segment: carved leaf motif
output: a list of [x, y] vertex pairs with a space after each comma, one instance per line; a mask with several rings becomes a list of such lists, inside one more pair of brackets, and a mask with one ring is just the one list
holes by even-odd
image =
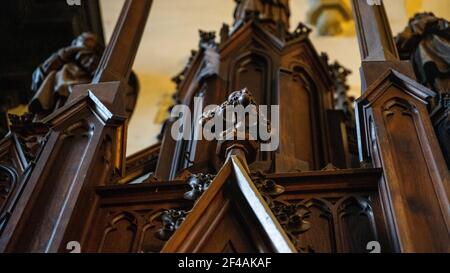
[[296, 39], [304, 35], [306, 35], [306, 38], [312, 31], [312, 29], [308, 27], [308, 26], [301, 22], [297, 25], [297, 26], [295, 30], [286, 37], [287, 42], [288, 41]]
[[208, 188], [213, 180], [215, 176], [210, 174], [204, 174], [200, 173], [198, 174], [193, 174], [187, 179], [188, 191], [184, 194], [184, 198], [188, 200], [192, 200], [194, 201], [198, 199]]
[[11, 123], [10, 130], [16, 134], [20, 143], [24, 153], [29, 160], [35, 159], [46, 140], [48, 134], [50, 130], [48, 126], [40, 122], [33, 121], [34, 115], [30, 113], [26, 113], [20, 116], [10, 114], [9, 117]]
[[266, 179], [266, 175], [261, 172], [252, 173], [252, 179], [260, 193], [263, 197], [268, 205], [291, 240], [300, 252], [312, 252], [312, 248], [304, 249], [299, 246], [298, 236], [311, 228], [310, 222], [306, 221], [311, 212], [307, 207], [301, 204], [292, 204], [288, 202], [277, 199], [275, 198], [284, 193], [285, 189], [283, 186], [276, 184], [275, 180]]
[[162, 228], [158, 230], [155, 234], [155, 236], [159, 239], [164, 241], [168, 241], [170, 238], [181, 225], [185, 219], [188, 213], [187, 211], [183, 210], [169, 209], [171, 210], [166, 210], [161, 213], [160, 220], [162, 223]]

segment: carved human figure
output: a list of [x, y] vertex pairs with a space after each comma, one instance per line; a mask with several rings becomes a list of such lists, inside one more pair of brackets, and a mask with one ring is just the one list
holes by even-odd
[[34, 95], [29, 104], [29, 110], [39, 117], [45, 116], [63, 105], [70, 94], [70, 86], [77, 84], [90, 83], [101, 58], [104, 47], [97, 36], [91, 33], [83, 33], [72, 41], [71, 45], [63, 48], [52, 55], [34, 71], [32, 78], [32, 83], [31, 90]]
[[441, 145], [442, 151], [447, 162], [448, 168], [450, 168], [450, 144], [449, 140], [450, 132], [450, 25], [448, 21], [444, 19], [436, 17], [433, 13], [417, 13], [409, 22], [405, 30], [396, 37], [396, 42], [401, 58], [411, 60], [414, 67], [417, 78], [420, 83], [434, 90], [438, 95], [432, 102], [431, 116], [433, 121], [437, 136]]
[[411, 60], [420, 83], [436, 91], [442, 96], [450, 93], [450, 25], [448, 21], [444, 19], [436, 17], [433, 13], [419, 13], [410, 19], [407, 28], [396, 37], [396, 42], [401, 58]]

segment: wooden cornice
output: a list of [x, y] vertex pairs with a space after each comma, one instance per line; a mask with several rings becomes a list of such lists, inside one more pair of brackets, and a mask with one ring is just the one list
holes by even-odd
[[[43, 122], [51, 125], [52, 126], [56, 126], [60, 123], [81, 111], [87, 106], [104, 122], [113, 124], [122, 122], [127, 119], [124, 116], [115, 114], [106, 106], [99, 99], [92, 91], [88, 90], [84, 95], [79, 96], [45, 118]], [[105, 87], [111, 87], [112, 83], [103, 83], [97, 85], [105, 85]], [[112, 91], [110, 95], [113, 95]]]
[[191, 201], [184, 199], [184, 194], [186, 190], [186, 182], [183, 180], [175, 180], [171, 181], [166, 181], [147, 183], [135, 184], [115, 185], [99, 186], [95, 187], [95, 192], [103, 199], [102, 204], [107, 205], [111, 203], [119, 201], [124, 204], [136, 204], [142, 202], [146, 203], [151, 202], [156, 203], [170, 200], [185, 203], [191, 203]]

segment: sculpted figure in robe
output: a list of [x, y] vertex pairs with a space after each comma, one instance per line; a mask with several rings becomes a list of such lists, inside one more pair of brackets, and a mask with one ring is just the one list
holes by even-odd
[[102, 55], [104, 48], [99, 39], [95, 34], [89, 33], [83, 33], [72, 41], [71, 45], [63, 48], [52, 55], [34, 71], [32, 78], [32, 83], [31, 90], [34, 95], [29, 104], [29, 111], [37, 115], [38, 119], [47, 115], [62, 106], [66, 101], [70, 94], [70, 86], [78, 84], [82, 84], [91, 82]]

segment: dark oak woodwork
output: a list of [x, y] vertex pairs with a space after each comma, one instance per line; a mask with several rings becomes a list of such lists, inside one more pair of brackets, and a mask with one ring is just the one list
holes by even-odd
[[362, 97], [357, 100], [359, 113], [363, 116], [363, 129], [367, 138], [368, 151], [372, 157], [374, 166], [383, 168], [384, 176], [381, 187], [383, 201], [388, 219], [392, 221], [390, 229], [392, 234], [397, 237], [398, 243], [396, 247], [405, 252], [447, 252], [450, 244], [449, 221], [450, 217], [449, 194], [450, 177], [427, 111], [427, 98], [434, 96], [434, 92], [397, 72], [392, 70], [387, 72], [375, 83], [370, 87]]
[[[73, 232], [70, 221], [78, 222], [92, 217], [91, 212], [97, 201], [91, 187], [106, 184], [111, 174], [117, 172], [125, 174], [126, 118], [124, 101], [128, 82], [132, 64], [146, 20], [146, 15], [150, 9], [151, 1], [126, 1], [121, 16], [114, 33], [113, 37], [125, 37], [132, 34], [134, 42], [112, 40], [103, 56], [98, 72], [99, 78], [95, 79], [92, 84], [75, 86], [67, 104], [43, 120], [50, 128], [48, 138], [19, 198], [0, 239], [1, 251], [38, 252], [55, 252], [60, 249], [64, 234]], [[115, 77], [109, 77], [113, 82], [97, 82], [109, 71]], [[132, 17], [133, 13], [143, 13], [141, 17], [133, 16], [134, 20], [124, 20]], [[114, 69], [108, 66], [114, 64]], [[109, 58], [116, 59], [110, 62]]]
[[295, 252], [295, 250], [284, 232], [269, 209], [246, 173], [245, 168], [236, 156], [232, 156], [222, 168], [207, 191], [199, 199], [181, 227], [175, 233], [162, 250], [164, 252], [248, 252]]
[[[383, 6], [368, 6], [365, 0], [352, 0], [362, 56], [363, 95], [356, 100], [356, 113], [351, 105], [354, 100], [347, 95], [346, 77], [350, 72], [337, 63], [329, 64], [327, 54], [318, 54], [308, 37], [311, 30], [301, 22], [293, 32], [289, 31], [289, 0], [238, 0], [232, 27], [223, 24], [218, 43], [214, 32], [200, 31], [198, 51], [192, 51], [188, 64], [173, 80], [177, 86], [173, 103], [187, 105], [195, 114], [192, 127], [217, 115], [228, 105], [280, 105], [280, 147], [274, 152], [259, 152], [260, 139], [252, 140], [247, 132], [244, 140], [172, 140], [170, 127], [177, 119], [168, 119], [163, 128], [161, 142], [126, 158], [126, 145], [131, 69], [151, 6], [152, 0], [126, 0], [110, 43], [106, 49], [92, 83], [74, 86], [67, 103], [38, 123], [31, 115], [11, 116], [10, 132], [0, 142], [0, 252], [70, 252], [66, 245], [73, 240], [80, 243], [82, 252], [104, 253], [181, 252], [253, 253], [258, 252], [305, 253], [367, 253], [369, 242], [379, 242], [382, 252], [450, 252], [449, 173], [433, 125], [441, 139], [447, 132], [442, 119], [447, 117], [446, 104], [436, 104], [436, 93], [417, 82], [410, 61], [400, 61]], [[201, 99], [204, 105], [217, 104], [216, 110], [203, 113], [204, 109], [194, 109], [193, 99]], [[240, 125], [236, 122], [231, 133], [235, 134]], [[359, 153], [361, 163], [355, 159], [356, 149]]]
[[[335, 89], [329, 67], [318, 54], [308, 38], [311, 29], [300, 23], [294, 32], [289, 32], [285, 20], [289, 15], [279, 18], [267, 11], [267, 7], [284, 10], [288, 4], [282, 1], [269, 2], [257, 1], [256, 5], [251, 5], [256, 13], [266, 14], [266, 17], [257, 15], [244, 17], [240, 10], [248, 4], [243, 2], [237, 8], [236, 21], [231, 30], [224, 24], [221, 33], [221, 42], [217, 45], [214, 33], [200, 32], [199, 51], [194, 51], [186, 67], [175, 79], [177, 86], [175, 101], [190, 106], [193, 111], [193, 101], [195, 97], [201, 96], [205, 105], [222, 103], [224, 97], [237, 90], [245, 88], [251, 91], [258, 105], [280, 105], [280, 149], [275, 152], [260, 152], [257, 157], [258, 164], [269, 166], [268, 171], [318, 170], [330, 163], [343, 167], [352, 167], [352, 162], [346, 158], [343, 151], [346, 141], [342, 135], [336, 136], [330, 129], [340, 125], [338, 121], [330, 121], [328, 110], [334, 110], [334, 95]], [[213, 157], [215, 146], [211, 141], [174, 141], [170, 136], [170, 131], [165, 129], [161, 149], [168, 152], [161, 153], [155, 175], [159, 180], [172, 179], [184, 168], [194, 166], [198, 171], [217, 172], [220, 167]], [[300, 142], [294, 148], [292, 138]], [[166, 124], [170, 129], [170, 122]], [[278, 24], [278, 28], [272, 27]]]
[[[357, 101], [357, 115], [359, 126], [360, 160], [371, 161], [374, 166], [382, 168], [384, 173], [380, 186], [381, 198], [395, 251], [408, 252], [449, 252], [450, 236], [449, 173], [428, 113], [429, 101], [437, 94], [415, 81], [411, 63], [407, 61], [401, 62], [392, 38], [383, 6], [368, 6], [363, 0], [353, 0], [354, 16], [359, 30], [358, 34], [363, 62], [361, 74], [364, 84], [363, 88], [365, 92]], [[376, 58], [374, 64], [364, 64], [371, 56]], [[376, 24], [366, 21], [366, 17], [376, 20]]]
[[381, 169], [361, 169], [359, 170], [338, 170], [298, 173], [282, 173], [267, 175], [265, 179], [272, 179], [279, 185], [284, 187], [285, 191], [277, 198], [290, 204], [302, 206], [308, 212], [304, 220], [309, 223], [310, 227], [307, 231], [298, 236], [299, 243], [298, 247], [309, 252], [329, 253], [333, 252], [344, 253], [367, 252], [366, 245], [371, 241], [379, 241], [383, 252], [392, 252], [392, 243], [389, 239], [378, 187], [381, 176]]
[[[163, 182], [159, 182], [135, 185], [107, 186], [96, 187], [95, 191], [99, 201], [93, 211], [93, 216], [91, 222], [86, 222], [82, 225], [75, 225], [81, 230], [75, 231], [84, 237], [72, 237], [77, 235], [69, 233], [64, 237], [66, 241], [78, 240], [84, 248], [81, 252], [142, 252], [146, 253], [159, 252], [167, 241], [158, 238], [157, 234], [162, 227], [162, 223], [160, 218], [162, 212], [168, 209], [189, 209], [192, 205], [192, 201], [184, 199], [185, 185], [184, 181], [172, 181], [171, 183]], [[65, 243], [59, 251], [65, 251]]]
[[400, 61], [398, 52], [396, 48], [389, 23], [387, 17], [383, 2], [379, 5], [368, 5], [366, 0], [352, 0], [353, 12], [353, 16], [355, 21], [362, 61], [361, 70], [362, 91], [364, 92], [368, 87], [390, 68], [394, 69], [414, 79], [414, 71], [410, 62], [404, 61]]

